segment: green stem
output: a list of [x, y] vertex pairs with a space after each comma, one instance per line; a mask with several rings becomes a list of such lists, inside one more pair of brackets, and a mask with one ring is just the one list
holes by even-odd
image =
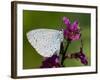
[[70, 42], [69, 40], [64, 51], [62, 55], [61, 64], [64, 68], [64, 66], [63, 63], [65, 59], [65, 55], [69, 46]]

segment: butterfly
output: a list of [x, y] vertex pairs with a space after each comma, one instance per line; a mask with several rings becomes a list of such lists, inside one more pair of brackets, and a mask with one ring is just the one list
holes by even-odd
[[58, 56], [60, 52], [60, 48], [61, 42], [62, 42], [64, 38], [63, 33], [63, 31], [56, 30], [52, 29], [35, 29], [33, 30], [32, 30], [28, 32], [27, 33], [26, 35], [28, 40], [31, 45], [38, 53], [39, 54], [44, 57], [50, 57], [54, 55], [56, 52]]

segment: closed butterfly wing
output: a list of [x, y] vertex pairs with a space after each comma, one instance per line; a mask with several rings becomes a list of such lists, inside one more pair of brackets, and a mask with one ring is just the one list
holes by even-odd
[[60, 49], [60, 45], [63, 40], [63, 32], [61, 31], [50, 29], [34, 29], [36, 30], [29, 31], [27, 34], [27, 38], [29, 42], [32, 46], [34, 49], [35, 47], [35, 49], [41, 56], [46, 57], [50, 57], [55, 54], [55, 51], [59, 56]]

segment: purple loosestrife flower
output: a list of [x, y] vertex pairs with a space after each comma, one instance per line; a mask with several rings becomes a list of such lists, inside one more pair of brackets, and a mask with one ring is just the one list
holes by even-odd
[[42, 68], [51, 68], [56, 67], [60, 67], [59, 60], [59, 56], [55, 55], [51, 56], [53, 57], [49, 57], [45, 59], [42, 63], [41, 69]]
[[71, 24], [69, 19], [65, 17], [63, 17], [63, 20], [66, 26], [66, 29], [64, 29], [64, 36], [67, 40], [72, 41], [80, 39], [80, 30], [78, 26], [78, 21], [76, 19], [73, 24]]
[[79, 58], [80, 59], [82, 64], [87, 65], [88, 63], [86, 56], [83, 52], [82, 48], [81, 47], [79, 52], [77, 52], [69, 54], [68, 54], [64, 57], [69, 58], [75, 58], [75, 59]]
[[80, 48], [80, 52], [79, 52], [78, 56], [80, 59], [82, 64], [83, 63], [85, 65], [89, 64], [88, 63], [87, 59], [84, 53], [83, 52], [82, 48]]

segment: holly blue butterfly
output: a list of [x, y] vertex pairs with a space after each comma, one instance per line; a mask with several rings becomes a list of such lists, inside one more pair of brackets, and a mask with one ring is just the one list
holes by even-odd
[[57, 55], [59, 55], [61, 42], [63, 41], [63, 31], [56, 30], [52, 29], [35, 29], [30, 31], [26, 34], [27, 36], [27, 38], [29, 42], [32, 46], [38, 53], [39, 54], [44, 57], [50, 57], [55, 54], [56, 51]]

